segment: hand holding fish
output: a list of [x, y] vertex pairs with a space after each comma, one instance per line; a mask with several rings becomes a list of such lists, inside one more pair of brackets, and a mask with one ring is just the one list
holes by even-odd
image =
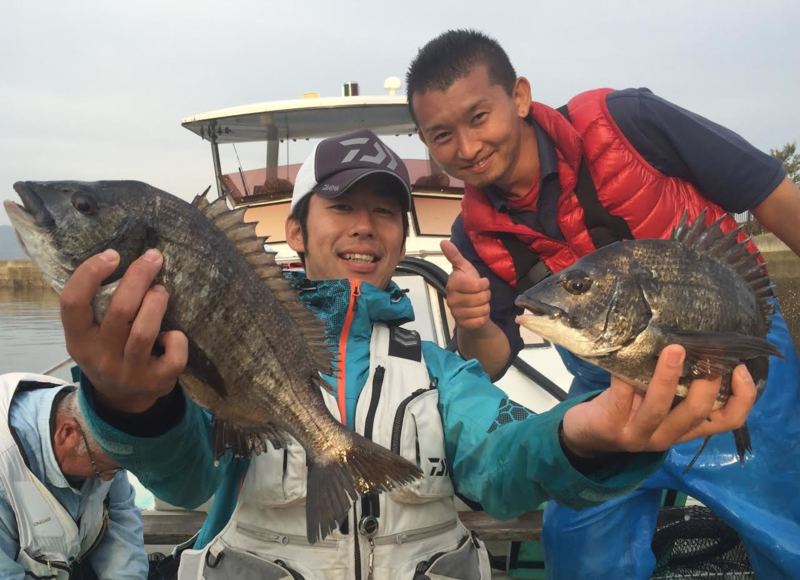
[[[150, 286], [164, 263], [161, 254], [151, 249], [132, 263], [122, 278], [101, 323], [95, 322], [92, 302], [101, 284], [118, 266], [120, 257], [116, 251], [107, 251], [89, 258], [77, 268], [65, 285], [60, 300], [67, 350], [95, 387], [97, 396], [112, 408], [127, 412], [142, 412], [175, 388], [178, 376], [187, 365], [187, 337], [180, 331], [160, 332], [160, 325], [167, 307], [168, 293], [161, 285]], [[156, 355], [152, 351], [157, 342], [164, 353]]]
[[674, 444], [739, 428], [743, 425], [756, 399], [755, 384], [744, 366], [740, 365], [733, 374], [732, 393], [724, 407], [712, 410], [721, 384], [721, 379], [698, 379], [692, 382], [685, 399], [673, 408], [673, 402], [683, 367], [685, 352], [681, 346], [671, 345], [663, 349], [646, 393], [616, 377], [612, 378], [611, 386], [589, 402], [577, 405], [566, 413], [563, 420], [563, 442], [578, 456], [591, 457], [610, 452], [664, 451]]

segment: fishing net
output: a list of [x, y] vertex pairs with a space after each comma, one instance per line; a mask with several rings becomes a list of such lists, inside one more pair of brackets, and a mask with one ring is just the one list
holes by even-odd
[[745, 550], [736, 531], [714, 515], [709, 508], [698, 506], [688, 507], [665, 508], [660, 511], [656, 532], [653, 541], [653, 550], [658, 562], [652, 580], [683, 579], [722, 579], [727, 580], [756, 579]]

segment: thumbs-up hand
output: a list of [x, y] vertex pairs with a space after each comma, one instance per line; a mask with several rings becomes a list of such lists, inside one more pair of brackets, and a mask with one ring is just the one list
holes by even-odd
[[440, 245], [442, 252], [453, 268], [446, 287], [446, 301], [458, 326], [468, 330], [480, 330], [489, 322], [490, 302], [491, 293], [489, 287], [489, 280], [480, 276], [475, 267], [465, 258], [461, 254], [455, 245], [450, 240], [443, 240]]

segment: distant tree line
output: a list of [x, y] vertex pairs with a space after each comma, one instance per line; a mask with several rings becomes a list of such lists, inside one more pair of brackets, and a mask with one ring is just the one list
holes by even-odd
[[[786, 169], [788, 178], [800, 187], [800, 154], [797, 150], [797, 142], [786, 143], [781, 149], [770, 149], [770, 155], [781, 161]], [[756, 220], [750, 211], [736, 217], [745, 224], [744, 228], [747, 233], [751, 235], [755, 235], [767, 232], [768, 230]]]

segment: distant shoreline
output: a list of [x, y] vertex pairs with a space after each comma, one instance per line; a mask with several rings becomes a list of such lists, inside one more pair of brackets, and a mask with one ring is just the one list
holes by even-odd
[[0, 260], [0, 289], [42, 289], [49, 288], [41, 273], [31, 260], [27, 259], [10, 259], [6, 260]]
[[[771, 234], [763, 234], [753, 238], [765, 259], [791, 333], [800, 349], [800, 258]], [[30, 259], [0, 259], [0, 290], [45, 290], [50, 288], [39, 271]]]

